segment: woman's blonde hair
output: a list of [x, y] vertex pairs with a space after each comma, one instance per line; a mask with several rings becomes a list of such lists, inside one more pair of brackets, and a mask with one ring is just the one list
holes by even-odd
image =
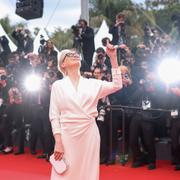
[[72, 52], [72, 51], [68, 49], [65, 49], [61, 51], [59, 56], [58, 61], [57, 67], [60, 72], [64, 75], [66, 74], [65, 69], [61, 67], [62, 63], [63, 63], [65, 58], [67, 54]]

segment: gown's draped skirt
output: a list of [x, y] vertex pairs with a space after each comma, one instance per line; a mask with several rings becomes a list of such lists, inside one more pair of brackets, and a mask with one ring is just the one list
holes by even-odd
[[64, 147], [64, 157], [69, 165], [69, 169], [62, 175], [58, 175], [55, 171], [52, 167], [51, 180], [99, 180], [99, 158], [100, 142], [100, 138], [98, 129], [95, 120], [85, 119], [84, 120], [80, 119], [81, 120], [65, 120], [61, 121], [61, 134], [62, 140]]

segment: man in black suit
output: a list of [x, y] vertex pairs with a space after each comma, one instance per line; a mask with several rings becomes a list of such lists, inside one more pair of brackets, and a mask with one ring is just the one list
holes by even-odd
[[80, 19], [78, 23], [79, 25], [79, 32], [80, 40], [82, 48], [83, 57], [85, 65], [85, 69], [82, 70], [89, 71], [90, 71], [90, 68], [92, 64], [93, 55], [95, 50], [94, 37], [94, 32], [92, 28], [87, 25], [87, 21], [83, 19]]
[[0, 57], [3, 62], [0, 62], [1, 65], [4, 66], [8, 64], [8, 56], [10, 55], [11, 51], [9, 46], [9, 42], [7, 38], [5, 37], [7, 36], [2, 35], [4, 36], [0, 36], [0, 43], [3, 51], [0, 53]]
[[31, 52], [33, 52], [33, 41], [30, 36], [30, 33], [28, 29], [17, 28], [14, 32], [13, 30], [12, 36], [17, 42], [17, 51], [21, 53], [27, 54]]
[[[121, 13], [120, 13], [116, 15], [116, 22], [113, 27], [112, 26], [109, 30], [109, 33], [112, 34], [112, 42], [110, 42], [114, 45], [118, 45], [127, 44], [126, 39], [125, 21], [125, 15]], [[118, 55], [118, 61], [120, 66], [121, 63], [120, 62], [122, 58], [125, 59], [123, 58], [125, 57], [120, 57], [125, 53], [123, 49], [118, 49], [117, 53]]]

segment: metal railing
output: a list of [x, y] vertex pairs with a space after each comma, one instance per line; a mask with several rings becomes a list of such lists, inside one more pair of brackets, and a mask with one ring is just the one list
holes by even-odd
[[[125, 157], [125, 142], [126, 144], [125, 135], [125, 110], [128, 109], [136, 110], [141, 111], [157, 111], [170, 113], [171, 111], [171, 110], [156, 108], [158, 109], [152, 108], [150, 108], [146, 109], [146, 110], [141, 107], [130, 106], [114, 105], [108, 105], [104, 107], [107, 108], [105, 109], [110, 111], [110, 115], [109, 132], [109, 147], [110, 159], [112, 159], [112, 130], [113, 132], [112, 125], [112, 112], [115, 111], [121, 111], [122, 115], [122, 156]], [[124, 165], [125, 165], [126, 161], [125, 159], [122, 159], [121, 164]]]

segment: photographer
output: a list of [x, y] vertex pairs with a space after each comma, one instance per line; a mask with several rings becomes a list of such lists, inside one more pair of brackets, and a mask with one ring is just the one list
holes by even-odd
[[151, 49], [153, 45], [153, 40], [154, 34], [150, 26], [146, 23], [145, 22], [144, 29], [144, 44]]
[[[36, 88], [37, 92], [32, 91], [31, 89], [35, 87], [33, 86], [40, 86], [41, 82], [37, 81], [39, 82], [35, 82], [35, 84], [28, 88], [26, 92], [25, 90], [25, 107], [26, 105], [25, 114], [25, 121], [26, 123], [30, 123], [31, 127], [30, 132], [30, 150], [32, 155], [36, 154], [36, 147], [38, 138], [40, 138], [41, 143], [44, 150], [45, 143], [44, 142], [45, 140], [43, 134], [43, 113], [42, 104], [41, 97], [42, 99], [41, 92], [38, 87], [37, 90]], [[30, 66], [28, 70], [27, 68], [27, 74], [32, 75], [33, 75], [39, 79], [42, 79], [43, 74], [45, 70], [45, 68], [40, 59], [39, 56], [33, 53], [29, 53], [27, 56], [27, 57], [30, 62]]]
[[[47, 63], [47, 68], [46, 68], [49, 75], [51, 76], [52, 76], [52, 74], [56, 74], [55, 75], [57, 79], [62, 79], [63, 76], [62, 73], [61, 73], [58, 71], [56, 63], [53, 58], [50, 57], [49, 61]], [[49, 74], [51, 73], [51, 75]]]
[[9, 98], [9, 104], [7, 107], [6, 114], [7, 112], [7, 118], [5, 132], [5, 138], [6, 146], [4, 150], [2, 151], [6, 154], [7, 154], [13, 151], [13, 148], [14, 142], [12, 142], [12, 131], [15, 130], [17, 139], [17, 143], [18, 149], [16, 153], [15, 151], [15, 155], [24, 153], [24, 146], [25, 132], [24, 128], [23, 117], [22, 94], [17, 85], [16, 81], [15, 80], [8, 92]]
[[8, 101], [8, 91], [9, 87], [7, 86], [6, 79], [7, 78], [6, 73], [7, 75], [5, 68], [1, 67], [0, 68], [0, 150], [3, 150], [4, 148], [4, 130], [5, 116], [6, 118], [5, 113], [6, 105]]
[[38, 52], [41, 56], [42, 54], [43, 61], [46, 62], [47, 62], [52, 59], [54, 62], [53, 62], [56, 66], [57, 64], [57, 52], [54, 48], [54, 44], [51, 40], [47, 40], [47, 42], [42, 35], [41, 37], [40, 44], [41, 44], [38, 50]]
[[39, 40], [40, 45], [38, 49], [38, 54], [43, 54], [46, 44], [47, 41], [45, 40], [43, 35], [41, 33], [40, 38], [40, 42]]
[[7, 36], [0, 36], [0, 43], [3, 51], [0, 53], [0, 57], [3, 62], [0, 62], [2, 65], [2, 66], [6, 66], [8, 63], [8, 56], [10, 55], [11, 51], [9, 46], [9, 42], [7, 38], [5, 37]]
[[96, 49], [96, 52], [95, 61], [91, 67], [92, 72], [94, 69], [94, 67], [98, 66], [102, 66], [100, 67], [104, 70], [102, 71], [109, 71], [111, 67], [110, 61], [109, 61], [108, 57], [107, 57], [105, 52], [103, 48], [100, 47]]
[[144, 29], [144, 43], [150, 50], [150, 52], [154, 53], [158, 53], [159, 50], [160, 52], [161, 45], [162, 45], [160, 33], [159, 33], [158, 29], [154, 28], [155, 27], [151, 27], [146, 23], [145, 22]]
[[180, 117], [179, 113], [180, 107], [179, 103], [180, 101], [180, 89], [179, 85], [171, 88], [170, 89], [171, 93], [174, 93], [171, 96], [170, 102], [172, 102], [171, 105], [172, 103], [171, 109], [173, 109], [175, 114], [172, 114], [171, 123], [171, 131], [172, 145], [171, 150], [172, 148], [172, 164], [175, 165], [175, 170], [180, 170], [180, 145], [179, 141], [180, 131]]
[[[160, 133], [156, 131], [158, 126], [161, 122], [160, 121], [164, 122], [166, 114], [160, 111], [149, 111], [148, 109], [164, 108], [166, 94], [164, 84], [158, 81], [154, 72], [148, 70], [144, 74], [139, 81], [136, 81], [136, 88], [133, 93], [133, 96], [131, 96], [131, 102], [132, 106], [139, 107], [143, 110], [135, 110], [130, 125], [130, 144], [132, 151], [133, 162], [131, 167], [134, 168], [140, 167], [147, 164], [148, 170], [152, 170], [156, 169], [156, 159], [155, 138], [157, 134], [159, 136]], [[162, 125], [159, 130], [164, 129], [164, 125]]]
[[21, 83], [21, 81], [23, 77], [23, 66], [20, 61], [20, 57], [18, 53], [16, 52], [12, 52], [9, 57], [8, 60], [9, 63], [8, 64], [6, 67], [9, 79], [11, 76], [13, 82], [14, 77], [18, 83]]
[[[99, 129], [101, 141], [100, 142], [100, 164], [102, 164], [107, 163], [108, 157], [108, 136], [109, 124], [108, 119], [109, 121], [109, 114], [107, 110], [106, 112], [105, 106], [110, 104], [108, 96], [106, 96], [98, 101], [97, 110], [98, 108], [98, 115], [96, 119], [97, 125]], [[107, 82], [106, 72], [100, 65], [96, 65], [98, 66], [95, 66], [92, 72], [92, 74], [93, 78], [101, 80], [106, 80]]]
[[33, 41], [30, 36], [30, 31], [28, 29], [18, 28], [16, 30], [12, 32], [12, 36], [17, 42], [17, 50], [18, 52], [23, 54], [27, 54], [33, 51]]
[[121, 65], [124, 65], [130, 68], [132, 67], [132, 66], [135, 62], [134, 56], [133, 55], [129, 47], [124, 44], [123, 44], [119, 46], [120, 56], [120, 61]]
[[112, 34], [113, 37], [112, 42], [113, 45], [119, 45], [128, 43], [126, 41], [125, 21], [125, 15], [121, 13], [118, 13], [116, 16], [116, 21], [113, 27], [111, 29], [110, 27], [109, 33]]
[[[118, 61], [119, 65], [124, 65], [129, 67], [130, 69], [131, 67], [135, 62], [134, 56], [133, 55], [130, 49], [126, 44], [122, 44], [118, 45], [116, 43], [115, 47], [117, 48], [118, 57]], [[106, 42], [107, 40], [110, 41], [110, 39], [106, 37], [102, 39], [102, 42], [103, 46], [107, 47], [106, 46]]]
[[[80, 42], [84, 62], [85, 63], [81, 65], [85, 67], [82, 67], [81, 70], [84, 71], [90, 71], [90, 68], [92, 64], [93, 54], [95, 50], [94, 39], [94, 32], [92, 28], [87, 25], [87, 21], [83, 19], [80, 19], [78, 22], [78, 26], [76, 26], [76, 31], [73, 31], [76, 38], [75, 37], [76, 42]], [[74, 44], [75, 46], [75, 43]]]
[[73, 41], [73, 46], [77, 51], [77, 52], [81, 54], [82, 52], [81, 41], [80, 32], [80, 28], [78, 24], [77, 25], [73, 25], [71, 26], [72, 32], [74, 36]]
[[43, 75], [42, 87], [40, 91], [41, 113], [40, 111], [39, 117], [41, 120], [41, 130], [39, 131], [42, 131], [40, 136], [42, 136], [44, 140], [44, 143], [42, 147], [43, 149], [43, 153], [36, 157], [39, 158], [44, 158], [49, 161], [49, 157], [52, 153], [54, 149], [54, 137], [53, 137], [51, 125], [49, 119], [49, 113], [50, 95], [52, 85], [57, 79], [57, 75], [56, 71], [52, 70], [53, 69], [48, 69]]
[[7, 109], [9, 105], [9, 97], [8, 92], [10, 88], [10, 86], [7, 80], [7, 73], [5, 68], [4, 67], [0, 67], [0, 142], [1, 150], [6, 153], [12, 152], [12, 139], [7, 135], [11, 134], [11, 132], [12, 122], [8, 120], [7, 116]]
[[[126, 34], [125, 15], [121, 13], [118, 13], [116, 16], [116, 21], [114, 25], [114, 26], [109, 29], [109, 33], [112, 34], [112, 44], [114, 45], [118, 45], [127, 44]], [[121, 65], [121, 61], [122, 57], [121, 58], [119, 57], [125, 54], [123, 49], [119, 50], [117, 52], [119, 65]], [[123, 58], [124, 60], [124, 57]]]

